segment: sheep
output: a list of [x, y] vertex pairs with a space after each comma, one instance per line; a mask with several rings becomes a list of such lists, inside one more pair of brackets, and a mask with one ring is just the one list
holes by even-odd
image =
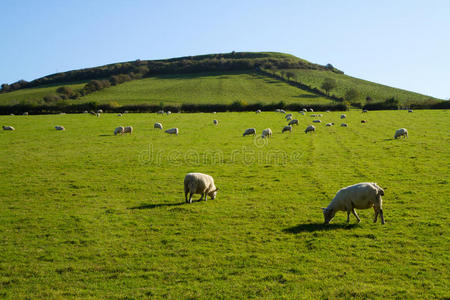
[[24, 112], [23, 115], [29, 115], [29, 113], [28, 112]]
[[[185, 199], [186, 203], [192, 203], [192, 198], [193, 194], [201, 194], [201, 198], [197, 201], [201, 201], [204, 197], [205, 201], [207, 201], [207, 197], [209, 196], [214, 200], [217, 194], [218, 188], [215, 186], [213, 177], [209, 175], [200, 173], [188, 173], [184, 179], [184, 185]], [[189, 193], [189, 198], [187, 197]]]
[[346, 115], [345, 114], [341, 114], [340, 118], [343, 119], [347, 118], [346, 117]]
[[299, 125], [299, 120], [298, 119], [294, 119], [292, 120], [287, 124], [290, 125]]
[[361, 120], [361, 123], [367, 123], [367, 120]]
[[99, 114], [104, 112], [102, 111], [104, 110], [100, 109], [96, 111], [98, 112], [96, 113], [100, 113]]
[[256, 135], [256, 131], [255, 128], [249, 128], [245, 130], [243, 134], [243, 137], [247, 135], [252, 135], [250, 134], [255, 135]]
[[303, 112], [307, 112], [308, 110], [305, 108], [302, 109]]
[[409, 137], [408, 136], [408, 133], [407, 129], [403, 128], [396, 130], [394, 137], [394, 139], [396, 139], [402, 136], [405, 138]]
[[154, 124], [154, 128], [161, 129], [162, 130], [163, 129], [163, 125], [162, 124], [157, 122], [157, 123]]
[[122, 113], [126, 114], [129, 113], [129, 112], [130, 111], [126, 110]]
[[362, 113], [367, 113], [369, 111], [366, 109], [364, 109], [363, 108]]
[[329, 127], [334, 125], [334, 123], [328, 123], [325, 125]]
[[170, 134], [174, 134], [178, 135], [179, 131], [178, 128], [172, 128], [168, 129], [164, 132]]
[[213, 122], [214, 125], [218, 125], [219, 121], [218, 123], [218, 120], [214, 119]]
[[157, 114], [164, 114], [164, 111], [163, 110], [159, 110], [158, 112], [157, 110]]
[[86, 110], [82, 113], [87, 114], [89, 112]]
[[98, 117], [100, 117], [101, 114], [99, 113], [94, 114]]
[[347, 123], [343, 123], [339, 126], [344, 127], [348, 127], [348, 124]]
[[311, 114], [310, 117], [318, 117], [318, 115], [316, 114]]
[[67, 113], [63, 112], [60, 112], [59, 115], [65, 115]]
[[260, 137], [264, 138], [267, 137], [271, 137], [272, 135], [272, 130], [270, 128], [266, 128], [268, 129], [264, 129], [262, 132], [262, 136]]
[[9, 115], [13, 116], [16, 115], [12, 113]]
[[321, 123], [321, 120], [314, 120], [311, 122], [316, 123]]
[[411, 113], [414, 111], [411, 109], [409, 109], [408, 112]]
[[279, 112], [285, 114], [286, 114], [286, 111], [282, 109], [281, 108]]
[[122, 117], [122, 113], [120, 113], [116, 116], [121, 117]]
[[55, 129], [60, 131], [64, 131], [66, 129], [62, 126], [58, 125], [54, 127]]
[[256, 112], [257, 114], [261, 113], [261, 110], [259, 108]]
[[311, 131], [312, 132], [314, 132], [316, 128], [312, 125], [309, 125], [305, 130], [305, 134]]
[[10, 126], [2, 126], [3, 130], [9, 131], [13, 131], [16, 129], [14, 127]]
[[276, 109], [275, 112], [280, 112], [280, 109]]
[[310, 112], [314, 112], [315, 111], [311, 108], [310, 107]]
[[282, 130], [282, 134], [283, 133], [286, 131], [292, 132], [292, 126], [288, 125], [286, 126], [284, 126]]
[[286, 119], [290, 117], [292, 118], [293, 114], [291, 113], [287, 114], [285, 116]]
[[114, 135], [121, 134], [125, 133], [124, 132], [124, 127], [122, 126], [118, 126], [120, 127], [115, 128], [114, 133]]
[[132, 134], [133, 128], [132, 126], [127, 126], [125, 127], [124, 128], [123, 134], [124, 133], [128, 133]]
[[166, 114], [166, 115], [170, 115], [171, 113], [171, 111], [167, 111]]
[[289, 116], [285, 119], [288, 121], [292, 120], [292, 116]]
[[350, 213], [353, 213], [359, 224], [360, 219], [355, 210], [355, 208], [360, 209], [368, 209], [373, 207], [375, 212], [374, 223], [377, 221], [378, 214], [380, 214], [381, 224], [385, 224], [382, 207], [382, 197], [384, 194], [384, 190], [375, 183], [370, 183], [366, 182], [356, 184], [340, 189], [330, 203], [326, 208], [322, 208], [325, 224], [329, 224], [335, 215], [337, 211], [347, 211], [347, 224], [350, 220]]

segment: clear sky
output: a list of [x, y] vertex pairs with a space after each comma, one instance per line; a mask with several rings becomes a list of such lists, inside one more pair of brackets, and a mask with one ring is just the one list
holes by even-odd
[[166, 0], [129, 1], [99, 0], [2, 0], [0, 4], [0, 83], [11, 83], [21, 79], [29, 81], [52, 73], [138, 59], [158, 59], [192, 55], [238, 51], [273, 51], [289, 53], [312, 62], [322, 64], [330, 63], [352, 76], [445, 99], [450, 98], [450, 1], [424, 0], [351, 0], [319, 1], [229, 0], [225, 1], [203, 0], [178, 1]]

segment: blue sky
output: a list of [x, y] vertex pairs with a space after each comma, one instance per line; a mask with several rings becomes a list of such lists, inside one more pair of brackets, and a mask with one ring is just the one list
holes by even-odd
[[445, 99], [450, 98], [450, 1], [379, 0], [293, 1], [210, 1], [129, 1], [77, 0], [31, 1], [1, 0], [0, 27], [2, 31], [0, 42], [0, 83], [11, 83], [21, 79], [32, 80], [52, 73], [138, 59], [158, 59], [192, 55], [238, 51], [273, 51], [289, 53], [315, 63], [324, 64], [330, 63], [352, 76]]

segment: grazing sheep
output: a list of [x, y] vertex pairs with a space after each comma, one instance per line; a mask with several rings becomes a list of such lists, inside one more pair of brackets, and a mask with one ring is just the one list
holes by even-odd
[[362, 113], [367, 113], [369, 111], [366, 109], [364, 109], [363, 108]]
[[122, 115], [122, 113], [120, 113], [116, 116], [121, 117]]
[[9, 115], [14, 116], [14, 114], [12, 113]]
[[[200, 173], [188, 173], [184, 179], [184, 185], [185, 199], [186, 203], [192, 203], [192, 198], [193, 194], [201, 194], [201, 198], [197, 201], [201, 201], [205, 196], [205, 201], [207, 201], [207, 197], [209, 196], [214, 200], [217, 194], [218, 188], [215, 186], [213, 177], [209, 175]], [[189, 198], [187, 197], [189, 193]]]
[[402, 136], [405, 138], [409, 137], [408, 136], [408, 132], [407, 129], [403, 128], [396, 130], [394, 137], [396, 139]]
[[89, 112], [85, 110], [83, 113], [86, 114]]
[[128, 133], [132, 134], [133, 128], [132, 126], [128, 126], [124, 127], [124, 132], [122, 133]]
[[163, 125], [162, 124], [157, 122], [157, 123], [154, 124], [154, 128], [161, 129], [162, 130], [163, 129]]
[[311, 122], [316, 123], [321, 123], [321, 120], [314, 120]]
[[287, 114], [285, 116], [286, 119], [290, 117], [292, 118], [293, 114], [291, 113]]
[[67, 113], [63, 112], [60, 112], [59, 115], [65, 115]]
[[345, 114], [341, 114], [340, 118], [343, 119], [347, 118], [346, 117], [346, 115]]
[[170, 134], [174, 134], [178, 135], [179, 131], [178, 128], [172, 128], [168, 129], [164, 132]]
[[316, 114], [311, 114], [310, 117], [318, 117], [320, 115]]
[[287, 124], [290, 125], [299, 125], [299, 120], [298, 119], [294, 119], [292, 120]]
[[15, 129], [14, 127], [10, 126], [2, 126], [3, 130], [12, 131], [16, 130]]
[[122, 126], [118, 126], [120, 127], [115, 128], [114, 133], [114, 135], [121, 134], [125, 133], [124, 132], [124, 127]]
[[411, 113], [414, 111], [411, 109], [409, 109], [408, 112]]
[[292, 126], [288, 125], [286, 126], [284, 126], [282, 130], [282, 134], [283, 133], [286, 131], [292, 132]]
[[96, 113], [94, 111], [90, 111], [89, 113], [94, 116], [96, 116]]
[[243, 136], [249, 135], [253, 134], [251, 135], [256, 135], [256, 131], [255, 128], [249, 128], [245, 130], [243, 134]]
[[280, 109], [276, 109], [275, 112], [280, 112]]
[[100, 117], [101, 114], [99, 113], [94, 114], [98, 117]]
[[307, 112], [307, 109], [305, 108], [302, 109], [303, 112]]
[[315, 111], [311, 108], [310, 107], [310, 112], [314, 112]]
[[158, 112], [157, 110], [157, 114], [164, 114], [164, 111], [163, 110], [159, 110]]
[[367, 120], [361, 120], [361, 123], [367, 123]]
[[285, 119], [288, 121], [292, 120], [292, 116], [289, 116]]
[[328, 123], [325, 125], [329, 127], [334, 125], [334, 123]]
[[344, 127], [348, 127], [348, 124], [347, 123], [343, 123], [339, 126]]
[[360, 183], [340, 189], [330, 203], [327, 208], [322, 208], [325, 221], [325, 224], [329, 224], [335, 215], [337, 211], [347, 211], [347, 222], [350, 222], [350, 213], [353, 213], [359, 224], [360, 219], [355, 210], [355, 208], [360, 209], [368, 209], [373, 207], [375, 212], [374, 223], [377, 221], [378, 214], [380, 214], [381, 224], [385, 224], [382, 207], [382, 197], [384, 194], [384, 190], [375, 183]]
[[55, 129], [61, 131], [62, 131], [66, 129], [62, 126], [58, 125], [54, 127]]
[[100, 113], [99, 114], [104, 112], [102, 111], [104, 110], [100, 109], [96, 111], [98, 112], [96, 113]]
[[167, 111], [166, 114], [169, 115], [171, 114], [171, 111]]
[[126, 110], [122, 113], [126, 114], [129, 113], [129, 112], [130, 111]]
[[24, 112], [23, 115], [29, 115], [29, 113], [28, 112]]
[[261, 110], [259, 109], [255, 112], [257, 113], [261, 113]]
[[214, 125], [218, 125], [219, 121], [218, 123], [218, 120], [214, 119], [213, 122]]
[[281, 108], [279, 112], [285, 114], [286, 114], [286, 111], [282, 109]]
[[262, 136], [260, 137], [264, 138], [267, 137], [271, 137], [272, 135], [272, 130], [270, 128], [266, 128], [268, 129], [264, 129], [262, 132]]
[[305, 130], [305, 134], [309, 132], [313, 132], [317, 129], [312, 125], [309, 125]]

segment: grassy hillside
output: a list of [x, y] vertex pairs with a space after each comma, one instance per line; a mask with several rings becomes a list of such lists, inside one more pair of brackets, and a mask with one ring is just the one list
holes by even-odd
[[389, 98], [394, 97], [402, 103], [409, 101], [412, 102], [421, 102], [435, 98], [417, 93], [405, 90], [395, 88], [360, 79], [345, 75], [327, 71], [319, 70], [293, 69], [279, 70], [276, 74], [281, 74], [281, 71], [292, 72], [295, 74], [295, 80], [311, 87], [321, 89], [321, 86], [325, 78], [331, 78], [336, 80], [337, 84], [337, 88], [332, 90], [330, 94], [335, 95], [338, 97], [345, 97], [345, 93], [352, 88], [356, 89], [360, 93], [359, 101], [365, 102], [366, 97], [370, 96], [374, 102], [380, 101], [384, 101]]
[[28, 103], [35, 103], [37, 104], [42, 103], [42, 99], [47, 95], [56, 93], [56, 89], [61, 86], [66, 86], [70, 87], [74, 90], [81, 89], [86, 83], [70, 83], [68, 84], [47, 85], [41, 87], [22, 89], [6, 93], [0, 93], [0, 105], [13, 105], [25, 102]]
[[238, 100], [248, 103], [269, 103], [283, 101], [287, 103], [297, 102], [323, 104], [330, 103], [330, 100], [302, 90], [292, 86], [280, 80], [274, 79], [252, 72], [228, 72], [226, 73], [200, 73], [180, 75], [164, 75], [127, 82], [120, 85], [105, 89], [88, 95], [79, 100], [87, 102], [94, 101], [101, 103], [108, 103], [114, 100], [120, 104], [137, 104], [141, 103], [156, 104], [163, 102], [167, 105], [171, 104], [192, 103], [201, 104], [205, 103], [228, 104]]
[[[0, 116], [0, 123], [17, 127], [15, 132], [0, 131], [0, 296], [11, 299], [36, 298], [75, 298], [236, 299], [249, 298], [280, 299], [448, 299], [450, 258], [449, 205], [450, 115], [448, 110], [408, 112], [403, 111], [347, 112], [349, 127], [324, 127], [326, 122], [340, 123], [339, 113], [325, 113], [314, 134], [304, 134], [303, 130], [314, 118], [295, 114], [301, 124], [290, 134], [280, 134], [285, 116], [275, 112], [159, 115], [155, 114], [104, 114], [99, 118], [88, 115], [23, 116]], [[362, 181], [374, 181], [385, 188], [384, 209], [386, 224], [372, 223], [373, 210], [357, 210], [362, 220], [359, 225], [351, 215], [351, 225], [346, 225], [344, 212], [339, 212], [330, 226], [324, 226], [320, 207], [326, 206], [340, 188]], [[216, 200], [184, 204], [183, 176], [192, 170], [211, 174], [220, 189]], [[255, 127], [258, 132], [269, 126], [275, 132], [270, 140], [240, 136], [247, 127]], [[165, 128], [180, 127], [180, 135], [170, 136], [152, 128], [155, 121], [162, 122]], [[135, 130], [132, 135], [113, 136], [113, 129], [119, 125], [133, 125]], [[410, 134], [408, 139], [393, 140], [394, 129], [406, 127]], [[66, 132], [56, 132], [52, 127], [57, 124], [67, 127]], [[217, 127], [212, 124], [212, 119], [220, 120]], [[367, 124], [360, 124], [361, 117], [367, 119]]]

